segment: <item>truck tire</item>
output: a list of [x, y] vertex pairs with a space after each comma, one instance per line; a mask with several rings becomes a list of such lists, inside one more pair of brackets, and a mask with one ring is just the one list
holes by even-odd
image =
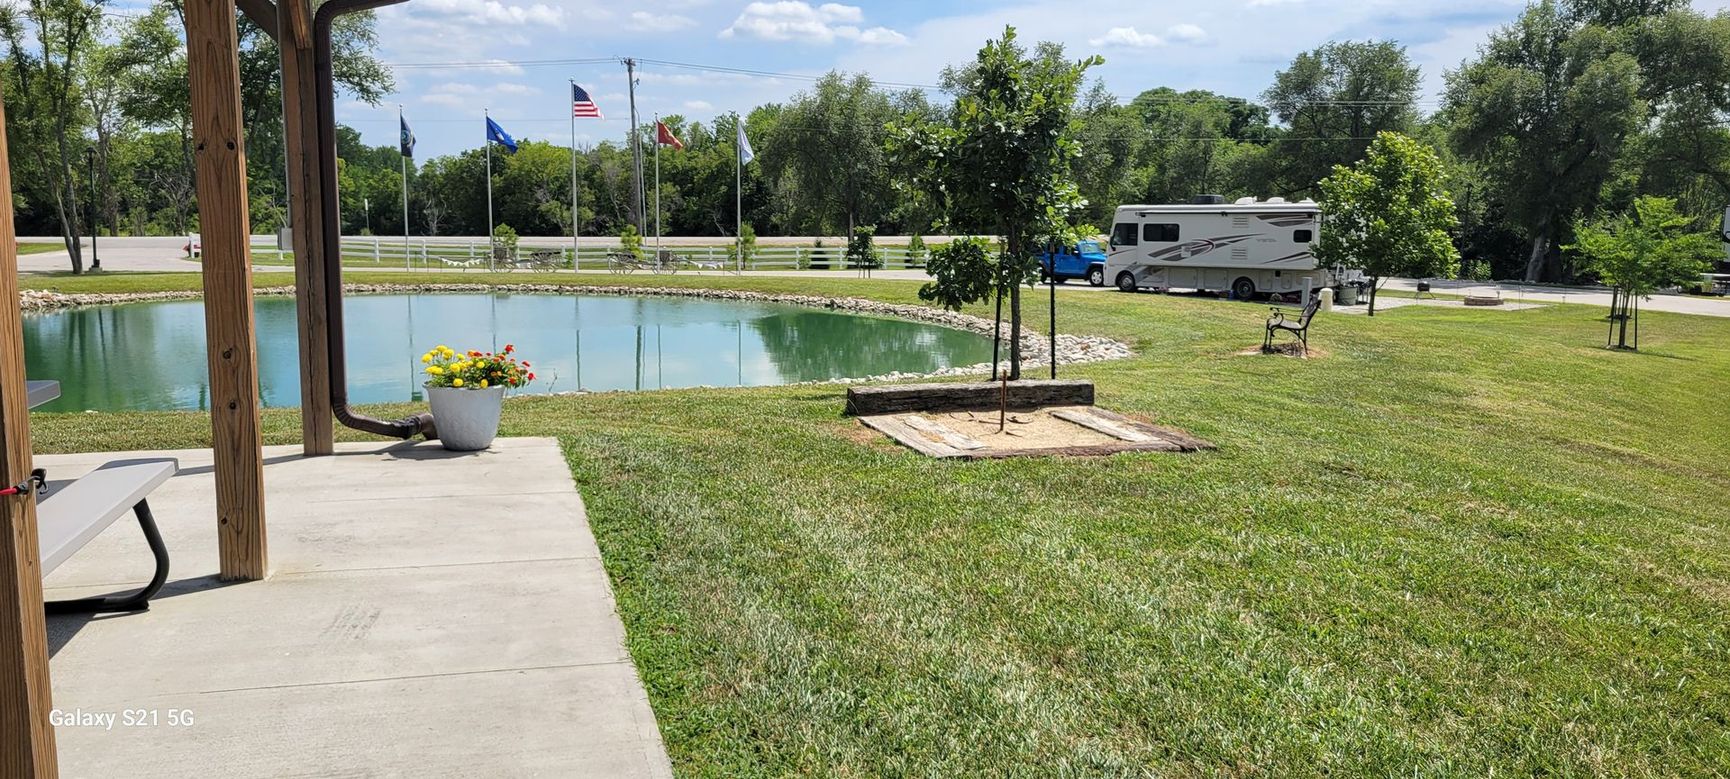
[[1103, 266], [1096, 265], [1091, 267], [1088, 272], [1087, 280], [1090, 285], [1096, 287], [1102, 287], [1105, 283], [1105, 272]]
[[1119, 273], [1116, 279], [1116, 285], [1119, 291], [1124, 292], [1133, 293], [1138, 291], [1138, 285], [1132, 273], [1127, 271]]
[[1247, 277], [1240, 277], [1233, 282], [1231, 288], [1234, 298], [1241, 300], [1250, 300], [1254, 298], [1256, 294], [1256, 287], [1254, 281]]

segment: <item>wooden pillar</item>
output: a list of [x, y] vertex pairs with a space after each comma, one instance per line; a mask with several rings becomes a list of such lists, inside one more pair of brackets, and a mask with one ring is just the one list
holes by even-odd
[[186, 0], [185, 11], [197, 195], [202, 236], [204, 301], [206, 318], [221, 579], [228, 580], [259, 580], [268, 573], [250, 248], [250, 230], [240, 91], [235, 7], [232, 0]]
[[328, 357], [329, 341], [326, 307], [323, 229], [320, 182], [321, 171], [316, 154], [318, 141], [314, 57], [311, 49], [310, 12], [307, 0], [281, 0], [278, 6], [280, 52], [290, 212], [294, 245], [300, 361], [303, 452], [306, 456], [322, 456], [334, 453], [334, 430]]
[[[0, 497], [0, 615], [0, 777], [57, 777], [55, 737], [49, 721], [51, 695], [35, 505], [33, 497]], [[0, 195], [8, 195], [0, 205], [0, 486], [19, 484], [29, 477], [32, 466], [14, 226], [4, 109], [0, 103]]]

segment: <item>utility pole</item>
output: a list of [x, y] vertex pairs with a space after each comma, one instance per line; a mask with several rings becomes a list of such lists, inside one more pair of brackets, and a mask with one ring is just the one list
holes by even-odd
[[637, 80], [634, 74], [636, 65], [634, 58], [624, 58], [623, 62], [627, 68], [630, 117], [630, 137], [633, 160], [633, 168], [638, 234], [643, 235], [647, 233], [645, 198], [643, 187], [644, 168], [640, 146], [640, 136], [639, 119], [635, 98], [635, 88]]

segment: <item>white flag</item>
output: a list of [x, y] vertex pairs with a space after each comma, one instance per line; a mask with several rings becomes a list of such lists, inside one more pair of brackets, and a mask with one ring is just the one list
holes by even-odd
[[737, 131], [737, 143], [741, 164], [748, 164], [754, 160], [754, 152], [745, 133], [744, 121], [741, 119], [736, 123]]

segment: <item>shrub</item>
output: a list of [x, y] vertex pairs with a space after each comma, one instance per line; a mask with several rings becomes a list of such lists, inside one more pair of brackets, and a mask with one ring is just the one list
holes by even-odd
[[634, 224], [626, 224], [619, 233], [620, 242], [624, 252], [639, 260], [643, 259], [642, 238]]
[[862, 226], [855, 227], [846, 251], [846, 264], [849, 269], [875, 269], [881, 267], [881, 259], [874, 246], [875, 226]]
[[739, 268], [751, 262], [756, 254], [756, 235], [752, 226], [748, 223], [741, 225], [739, 240], [728, 247], [728, 263]]
[[493, 232], [492, 241], [495, 259], [510, 260], [515, 258], [520, 235], [509, 225], [501, 223], [496, 226]]
[[926, 245], [921, 235], [915, 233], [910, 237], [907, 249], [907, 262], [910, 267], [923, 267], [928, 253]]

